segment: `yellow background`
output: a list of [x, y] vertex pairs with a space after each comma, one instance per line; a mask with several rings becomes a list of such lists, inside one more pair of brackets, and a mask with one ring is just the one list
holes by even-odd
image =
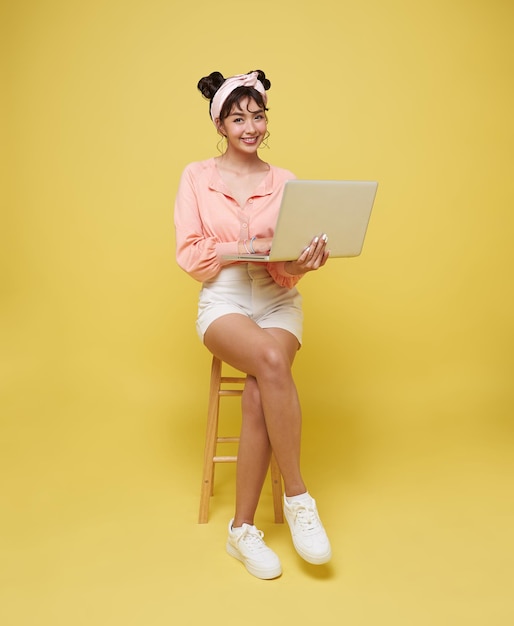
[[[349, 1], [264, 0], [258, 3], [180, 2], [159, 0], [31, 0], [1, 3], [2, 125], [0, 255], [1, 266], [0, 621], [6, 626], [201, 624], [225, 615], [227, 624], [474, 625], [512, 623], [513, 544], [513, 296], [514, 5], [509, 0]], [[196, 525], [210, 359], [194, 331], [198, 285], [175, 266], [172, 215], [178, 178], [185, 163], [215, 155], [217, 138], [195, 82], [214, 69], [227, 75], [263, 68], [273, 83], [270, 93], [270, 148], [262, 157], [305, 178], [377, 179], [379, 190], [362, 257], [335, 261], [302, 282], [306, 316], [304, 344], [294, 368], [304, 409], [304, 469], [331, 536], [335, 555], [330, 566], [317, 569], [298, 562], [285, 527], [272, 525], [270, 493], [266, 487], [257, 521], [282, 559], [285, 575], [273, 582], [257, 581], [224, 554], [225, 528], [232, 511], [233, 468], [221, 468], [208, 526]]]

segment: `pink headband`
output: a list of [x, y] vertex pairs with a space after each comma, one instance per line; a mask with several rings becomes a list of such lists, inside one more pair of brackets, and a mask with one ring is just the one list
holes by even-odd
[[252, 87], [262, 94], [264, 103], [268, 102], [265, 88], [258, 78], [258, 72], [251, 72], [253, 73], [233, 76], [234, 77], [227, 78], [215, 94], [212, 100], [211, 109], [211, 117], [214, 124], [216, 125], [216, 119], [219, 118], [221, 110], [225, 101], [232, 91], [241, 86]]

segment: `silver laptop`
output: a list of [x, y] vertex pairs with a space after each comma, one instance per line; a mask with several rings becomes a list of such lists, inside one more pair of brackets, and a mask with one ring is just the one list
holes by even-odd
[[378, 185], [376, 181], [342, 181], [302, 180], [294, 179], [285, 183], [279, 214], [274, 233], [271, 251], [268, 255], [255, 254], [225, 255], [224, 260], [237, 260], [257, 262], [267, 262], [296, 260], [315, 236], [325, 234], [329, 237], [327, 247], [330, 251], [330, 257], [354, 257], [361, 253]]

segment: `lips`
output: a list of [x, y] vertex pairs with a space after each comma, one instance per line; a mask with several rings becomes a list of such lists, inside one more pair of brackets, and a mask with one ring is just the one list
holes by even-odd
[[256, 143], [257, 142], [257, 138], [242, 138], [242, 141], [247, 144], [252, 145]]

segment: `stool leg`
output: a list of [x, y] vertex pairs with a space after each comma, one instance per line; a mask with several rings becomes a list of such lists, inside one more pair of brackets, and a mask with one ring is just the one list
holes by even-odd
[[210, 498], [213, 492], [214, 472], [214, 458], [216, 453], [216, 449], [218, 430], [219, 408], [219, 393], [221, 377], [221, 361], [213, 356], [211, 371], [211, 377], [208, 409], [206, 438], [204, 454], [204, 463], [200, 502], [199, 523], [207, 523], [208, 519]]
[[283, 510], [283, 504], [282, 499], [283, 497], [282, 480], [281, 474], [274, 454], [272, 454], [270, 466], [270, 470], [272, 483], [272, 488], [274, 511], [275, 519], [275, 523], [284, 523]]
[[[210, 498], [213, 494], [215, 462], [217, 448], [221, 385], [222, 381], [222, 364], [221, 360], [213, 356], [212, 360], [209, 399], [207, 417], [207, 428], [204, 455], [204, 462], [199, 514], [198, 523], [203, 524], [208, 522]], [[282, 477], [275, 457], [272, 453], [270, 465], [275, 523], [284, 523], [282, 497], [283, 499]], [[223, 382], [243, 382], [235, 378], [225, 378]], [[225, 395], [241, 395], [240, 391], [234, 392], [224, 392]]]

